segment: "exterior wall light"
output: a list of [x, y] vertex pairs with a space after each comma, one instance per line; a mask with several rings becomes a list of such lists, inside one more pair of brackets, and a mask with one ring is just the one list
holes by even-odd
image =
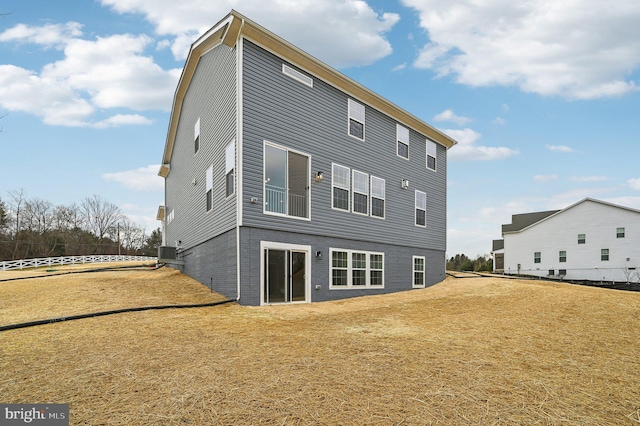
[[316, 253], [315, 254], [317, 259], [320, 260], [322, 259], [323, 255], [322, 256], [322, 251], [316, 251]]
[[408, 189], [409, 187], [409, 180], [405, 179], [403, 179], [402, 182], [402, 189]]
[[324, 179], [324, 175], [322, 171], [318, 171], [316, 174], [315, 179], [316, 182], [320, 182]]

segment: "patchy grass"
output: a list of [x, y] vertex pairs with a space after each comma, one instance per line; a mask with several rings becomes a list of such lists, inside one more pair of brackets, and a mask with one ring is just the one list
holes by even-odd
[[[555, 283], [487, 278], [451, 279], [425, 290], [313, 304], [260, 307], [244, 307], [233, 304], [207, 308], [136, 312], [0, 332], [0, 401], [11, 403], [70, 403], [71, 425], [192, 424], [546, 424], [640, 424], [640, 294]], [[87, 311], [166, 303], [197, 303], [219, 299], [204, 287], [171, 269], [80, 274], [75, 284], [66, 276], [0, 283], [0, 324]]]

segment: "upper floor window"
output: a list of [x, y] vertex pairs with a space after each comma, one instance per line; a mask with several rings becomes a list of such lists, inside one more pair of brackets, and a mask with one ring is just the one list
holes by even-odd
[[371, 191], [371, 216], [382, 218], [386, 217], [385, 216], [385, 180], [371, 175], [371, 181], [370, 185]]
[[401, 125], [397, 124], [396, 126], [397, 134], [397, 155], [404, 158], [409, 159], [409, 130]]
[[205, 187], [206, 201], [206, 212], [210, 211], [212, 208], [213, 196], [212, 192], [213, 186], [213, 164], [206, 171], [206, 177], [205, 179], [206, 183]]
[[352, 203], [353, 207], [353, 212], [361, 214], [368, 215], [369, 197], [369, 175], [365, 173], [353, 170], [353, 199]]
[[235, 161], [235, 141], [233, 141], [225, 148], [225, 176], [226, 196], [228, 197], [234, 193], [235, 189], [234, 175]]
[[264, 147], [264, 211], [269, 213], [304, 218], [309, 218], [309, 184], [310, 176], [308, 156], [265, 142]]
[[413, 287], [425, 287], [425, 256], [413, 256]]
[[578, 234], [578, 244], [585, 244], [586, 242], [586, 234]]
[[431, 170], [436, 171], [437, 146], [435, 142], [427, 139], [426, 144], [426, 152], [427, 156], [426, 163], [426, 167]]
[[198, 152], [199, 151], [200, 141], [200, 119], [199, 117], [195, 124], [194, 129], [194, 154]]
[[567, 256], [566, 251], [559, 251], [559, 262], [566, 262]]
[[361, 140], [365, 140], [365, 129], [364, 131], [365, 123], [365, 109], [364, 105], [358, 103], [350, 99], [348, 101], [348, 111], [349, 125], [348, 129], [349, 135]]
[[609, 261], [609, 249], [601, 249], [601, 261]]
[[282, 72], [286, 75], [310, 87], [313, 87], [313, 79], [293, 68], [285, 64], [282, 64]]
[[332, 207], [337, 209], [349, 211], [350, 187], [350, 168], [336, 164], [332, 164]]
[[415, 190], [415, 224], [418, 226], [426, 227], [426, 193], [421, 191]]
[[534, 263], [541, 263], [541, 252], [534, 252]]
[[616, 237], [619, 238], [625, 238], [625, 229], [624, 227], [620, 227], [616, 229]]

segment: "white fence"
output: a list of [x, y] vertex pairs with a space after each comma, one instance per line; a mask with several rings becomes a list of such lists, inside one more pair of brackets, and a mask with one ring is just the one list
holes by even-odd
[[17, 269], [34, 268], [39, 267], [61, 265], [70, 265], [90, 263], [116, 262], [135, 261], [157, 261], [157, 257], [141, 256], [113, 255], [91, 255], [89, 256], [78, 256], [56, 257], [28, 259], [15, 260], [11, 261], [0, 261], [0, 271], [5, 271]]

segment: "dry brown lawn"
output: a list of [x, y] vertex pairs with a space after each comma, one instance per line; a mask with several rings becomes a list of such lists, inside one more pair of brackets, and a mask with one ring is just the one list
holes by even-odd
[[[135, 312], [0, 332], [0, 403], [69, 403], [72, 425], [341, 424], [486, 424], [639, 425], [640, 417], [640, 294], [556, 283], [485, 278], [448, 279], [434, 287], [396, 294], [303, 305], [248, 307], [231, 304], [205, 308]], [[202, 303], [222, 298], [170, 268], [157, 270], [103, 272], [0, 283], [0, 325], [36, 319], [124, 307], [180, 303]]]

